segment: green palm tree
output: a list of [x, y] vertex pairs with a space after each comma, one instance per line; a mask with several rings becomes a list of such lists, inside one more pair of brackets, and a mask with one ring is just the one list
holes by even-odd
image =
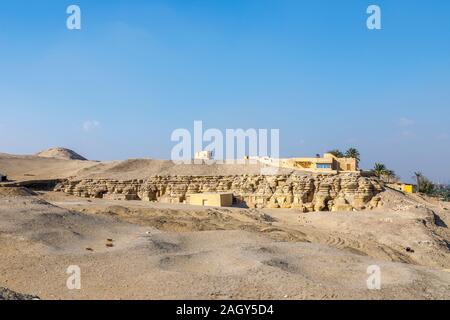
[[346, 151], [345, 156], [345, 157], [350, 158], [354, 158], [358, 163], [360, 160], [360, 152], [355, 148], [350, 148]]
[[388, 182], [396, 181], [397, 177], [394, 171], [392, 170], [386, 169], [382, 175], [384, 177], [385, 177]]
[[375, 163], [374, 169], [372, 170], [377, 177], [380, 178], [386, 173], [387, 169], [385, 165], [381, 163]]
[[338, 158], [343, 158], [344, 156], [344, 154], [338, 149], [333, 149], [335, 150], [331, 150], [326, 153], [329, 153], [333, 155]]

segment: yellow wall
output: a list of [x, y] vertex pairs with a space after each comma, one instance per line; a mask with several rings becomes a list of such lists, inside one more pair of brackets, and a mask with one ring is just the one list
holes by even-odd
[[408, 184], [405, 184], [403, 187], [403, 191], [406, 193], [413, 193], [413, 186]]
[[392, 184], [387, 184], [387, 186], [396, 190], [406, 193], [414, 193], [414, 186], [410, 184], [396, 183], [390, 183]]
[[[335, 173], [339, 171], [358, 171], [357, 160], [353, 158], [338, 158], [331, 154], [327, 153], [322, 158], [318, 157], [312, 158], [296, 158], [280, 159], [280, 166], [286, 168], [295, 168], [295, 169], [311, 171], [321, 173]], [[329, 165], [331, 168], [318, 168], [317, 165], [322, 164]]]
[[324, 156], [325, 159], [332, 159], [334, 163], [334, 169], [340, 171], [357, 171], [358, 169], [357, 160], [354, 158], [338, 158], [333, 155], [329, 153], [325, 153]]
[[[358, 171], [358, 164], [356, 159], [352, 158], [338, 158], [329, 153], [325, 153], [323, 157], [294, 158], [274, 159], [267, 157], [246, 157], [245, 160], [252, 160], [266, 165], [277, 166], [284, 168], [302, 170], [319, 173], [337, 173], [340, 171], [345, 171], [353, 172]], [[320, 165], [328, 165], [328, 168], [320, 168]]]
[[202, 206], [221, 207], [231, 207], [233, 203], [233, 195], [230, 193], [202, 193], [200, 194], [193, 194], [189, 195], [189, 204], [194, 205]]

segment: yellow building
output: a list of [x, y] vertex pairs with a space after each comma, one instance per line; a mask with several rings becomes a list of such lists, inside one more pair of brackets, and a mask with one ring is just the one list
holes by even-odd
[[358, 171], [358, 164], [356, 159], [352, 158], [339, 158], [329, 153], [325, 153], [323, 157], [318, 156], [313, 158], [296, 158], [280, 159], [280, 167], [289, 168], [308, 171], [317, 172], [329, 173], [346, 172], [351, 172]]
[[403, 187], [403, 191], [406, 193], [413, 193], [414, 187], [413, 189], [413, 185], [409, 184], [404, 184]]
[[414, 193], [414, 185], [410, 184], [400, 183], [390, 183], [392, 184], [387, 184], [387, 186], [393, 189], [406, 193]]
[[198, 194], [193, 194], [189, 195], [189, 204], [194, 205], [204, 206], [219, 207], [231, 207], [233, 204], [233, 193], [200, 193]]

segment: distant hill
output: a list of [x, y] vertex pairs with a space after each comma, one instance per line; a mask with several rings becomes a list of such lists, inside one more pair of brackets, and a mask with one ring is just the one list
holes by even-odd
[[49, 158], [53, 158], [65, 160], [79, 160], [86, 161], [87, 159], [73, 151], [69, 149], [57, 147], [55, 148], [51, 148], [40, 152], [35, 155], [39, 157]]

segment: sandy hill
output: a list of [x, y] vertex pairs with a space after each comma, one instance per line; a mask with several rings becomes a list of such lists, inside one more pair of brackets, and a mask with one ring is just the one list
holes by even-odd
[[35, 155], [39, 157], [49, 158], [53, 158], [65, 160], [80, 160], [84, 161], [88, 160], [75, 152], [69, 149], [57, 147], [55, 148], [51, 148], [40, 152]]
[[[106, 178], [123, 180], [132, 179], [142, 179], [151, 176], [159, 175], [164, 176], [187, 176], [234, 175], [259, 175], [267, 166], [259, 164], [241, 164], [237, 163], [215, 164], [179, 164], [169, 160], [145, 159], [130, 159], [121, 161], [102, 162], [92, 166], [86, 167], [78, 172], [77, 175], [80, 178]], [[298, 171], [295, 170], [280, 168], [278, 174], [291, 174]], [[306, 174], [304, 171], [300, 173]]]
[[76, 175], [81, 169], [98, 164], [97, 162], [89, 161], [68, 160], [64, 159], [40, 157], [41, 156], [12, 155], [0, 153], [0, 172], [8, 176], [9, 180], [14, 180], [18, 181], [29, 180], [52, 179], [65, 178]]
[[[0, 153], [0, 172], [4, 173], [12, 180], [16, 180], [20, 181], [27, 180], [50, 179], [74, 177], [83, 178], [105, 178], [122, 180], [135, 179], [144, 179], [151, 176], [159, 175], [163, 176], [168, 175], [176, 175], [181, 176], [192, 175], [197, 176], [222, 175], [257, 175], [262, 173], [266, 173], [267, 166], [259, 164], [238, 164], [234, 163], [220, 164], [177, 164], [169, 160], [145, 159], [134, 159], [102, 162], [90, 161], [82, 161], [71, 159], [81, 157], [71, 150], [59, 148], [53, 148], [40, 153], [36, 155], [27, 156], [21, 155], [13, 155]], [[280, 168], [278, 174], [309, 174], [305, 172]]]

